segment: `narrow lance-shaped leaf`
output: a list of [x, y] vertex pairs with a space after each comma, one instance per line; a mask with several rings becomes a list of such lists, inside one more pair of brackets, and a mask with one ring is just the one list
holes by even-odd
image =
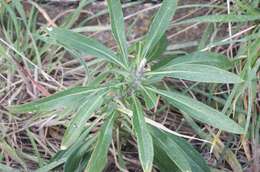
[[132, 101], [133, 105], [132, 104], [133, 116], [133, 125], [136, 137], [137, 137], [137, 143], [139, 158], [144, 172], [151, 172], [153, 163], [153, 157], [154, 155], [152, 138], [146, 126], [144, 115], [141, 104], [140, 103], [137, 98], [133, 95], [132, 97]]
[[187, 112], [188, 110], [190, 116], [202, 122], [206, 123], [222, 130], [227, 131], [233, 133], [241, 134], [244, 130], [239, 125], [224, 114], [200, 102], [181, 94], [173, 91], [169, 91], [161, 90], [149, 87], [145, 87], [148, 89], [164, 97], [169, 103], [183, 111]]
[[151, 109], [155, 107], [156, 105], [157, 99], [157, 95], [153, 92], [149, 90], [148, 90], [144, 87], [140, 87], [142, 88], [141, 95], [146, 105], [147, 109]]
[[167, 154], [170, 159], [174, 162], [175, 162], [176, 166], [182, 171], [189, 172], [191, 172], [191, 168], [188, 161], [184, 155], [184, 152], [176, 143], [169, 139], [164, 135], [158, 135], [161, 133], [156, 133], [157, 130], [153, 131], [153, 130], [149, 128], [150, 131], [152, 131], [151, 133], [153, 137], [153, 139], [155, 146], [159, 147], [163, 150], [165, 154]]
[[160, 59], [162, 54], [166, 51], [168, 44], [168, 42], [166, 34], [165, 33], [155, 45], [151, 51], [150, 50], [147, 56], [147, 60], [150, 61]]
[[170, 61], [162, 67], [168, 67], [177, 65], [182, 64], [202, 64], [214, 66], [219, 68], [228, 69], [232, 66], [232, 64], [230, 60], [225, 56], [221, 54], [210, 52], [196, 52], [194, 53], [182, 56], [177, 57]]
[[160, 146], [154, 143], [154, 155], [155, 153], [154, 160], [154, 165], [157, 166], [160, 171], [161, 172], [167, 172], [172, 171], [177, 172], [181, 172], [181, 171], [175, 163], [175, 162], [171, 160], [168, 156], [163, 150]]
[[109, 115], [107, 120], [103, 125], [98, 137], [98, 140], [95, 147], [93, 152], [92, 153], [86, 169], [85, 168], [85, 172], [102, 172], [106, 164], [107, 160], [107, 155], [110, 143], [111, 143], [112, 137], [113, 125], [117, 115], [116, 112], [114, 112]]
[[72, 120], [69, 125], [64, 135], [61, 146], [61, 149], [66, 149], [76, 141], [81, 134], [84, 129], [86, 123], [90, 116], [102, 105], [104, 97], [105, 94], [103, 93], [96, 95], [94, 95], [89, 97], [87, 101], [86, 101], [81, 105], [79, 109], [76, 113], [76, 115]]
[[94, 56], [98, 58], [102, 58], [109, 61], [119, 65], [122, 67], [126, 68], [122, 61], [116, 56], [114, 52], [99, 42], [95, 40], [82, 35], [65, 29], [57, 28], [52, 28], [48, 30], [51, 37], [51, 38], [55, 39], [59, 44], [63, 45], [66, 49], [71, 50], [75, 52], [75, 51], [79, 54], [83, 56], [84, 55], [90, 55]]
[[175, 65], [156, 71], [148, 72], [147, 75], [154, 76], [156, 77], [161, 76], [161, 78], [166, 77], [171, 77], [175, 78], [188, 80], [193, 81], [211, 83], [240, 83], [244, 81], [238, 76], [232, 73], [216, 67], [207, 65], [193, 64], [178, 64], [180, 65]]
[[141, 55], [144, 59], [148, 55], [149, 51], [151, 51], [164, 34], [167, 29], [170, 22], [176, 10], [177, 4], [177, 0], [164, 0], [152, 23], [148, 32], [145, 39], [145, 44]]
[[189, 19], [182, 21], [181, 21], [175, 24], [187, 24], [197, 22], [201, 23], [203, 22], [212, 23], [221, 22], [225, 23], [230, 22], [244, 22], [260, 20], [260, 16], [254, 15], [235, 15], [229, 14], [231, 15], [216, 15], [202, 16]]
[[120, 0], [107, 0], [108, 3], [108, 7], [110, 18], [112, 30], [113, 35], [119, 47], [120, 51], [122, 55], [122, 60], [127, 67], [128, 63], [128, 53], [127, 42], [125, 32], [124, 20], [121, 3], [120, 4]]
[[[68, 166], [69, 166], [70, 169], [73, 168], [74, 164], [70, 164], [70, 163], [74, 163], [75, 161], [78, 163], [77, 167], [79, 167], [79, 161], [77, 161], [77, 159], [78, 155], [75, 155], [82, 151], [84, 151], [86, 154], [86, 151], [91, 150], [93, 144], [97, 139], [97, 137], [90, 134], [90, 131], [96, 126], [93, 126], [89, 127], [85, 130], [84, 131], [76, 141], [69, 149], [63, 150], [58, 151], [50, 160], [48, 163], [48, 165], [46, 165], [37, 170], [37, 172], [48, 172], [60, 165], [61, 164], [57, 161], [63, 160], [61, 163], [65, 162], [64, 167], [64, 172], [65, 172]], [[85, 151], [81, 149], [84, 147]], [[73, 159], [73, 161], [70, 161], [70, 159]], [[85, 168], [87, 165], [86, 163]], [[90, 157], [89, 155], [88, 159]]]
[[14, 113], [34, 112], [38, 112], [54, 110], [54, 109], [64, 107], [81, 98], [84, 96], [88, 95], [88, 94], [107, 89], [109, 87], [102, 87], [98, 88], [90, 87], [74, 87], [54, 94], [48, 97], [45, 97], [40, 99], [33, 102], [28, 103], [20, 105], [16, 105], [8, 107], [9, 110]]
[[[90, 153], [91, 147], [93, 144], [97, 139], [97, 138], [90, 135], [88, 139], [85, 140], [79, 144], [77, 143], [72, 146], [72, 147], [74, 147], [69, 149], [74, 149], [71, 153], [71, 154], [66, 161], [64, 165], [64, 172], [81, 171], [82, 171], [86, 168], [88, 161], [90, 157]], [[81, 169], [83, 170], [78, 170]]]
[[59, 159], [55, 161], [51, 162], [40, 168], [35, 171], [36, 172], [49, 172], [53, 170], [51, 169], [55, 169], [55, 168], [60, 166], [67, 160], [62, 158], [60, 159]]
[[[153, 137], [153, 139], [157, 147], [161, 148], [168, 156], [178, 167], [181, 171], [185, 172], [189, 171], [196, 172], [209, 172], [210, 170], [205, 161], [199, 153], [188, 143], [183, 139], [179, 137], [169, 133], [166, 133], [157, 128], [153, 126], [149, 126], [149, 130], [151, 133]], [[163, 153], [162, 150], [161, 153]], [[170, 171], [170, 169], [167, 170]], [[163, 167], [166, 168], [168, 167]]]

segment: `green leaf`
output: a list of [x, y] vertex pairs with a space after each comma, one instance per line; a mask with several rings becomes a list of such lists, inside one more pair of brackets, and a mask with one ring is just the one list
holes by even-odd
[[[64, 172], [67, 172], [84, 171], [88, 163], [90, 156], [90, 150], [89, 152], [90, 147], [96, 139], [97, 138], [93, 137], [89, 139], [84, 141], [79, 144], [75, 145], [72, 146], [74, 150], [74, 151], [71, 152], [71, 154], [66, 161], [64, 165]], [[76, 146], [76, 150], [75, 148]], [[81, 169], [83, 170], [80, 170]]]
[[154, 154], [153, 149], [153, 145], [152, 138], [147, 129], [141, 104], [140, 103], [137, 98], [133, 95], [132, 94], [132, 98], [133, 122], [133, 126], [137, 139], [137, 143], [139, 158], [141, 162], [142, 167], [144, 171], [145, 172], [151, 172], [153, 163], [153, 158]]
[[93, 152], [92, 151], [91, 157], [88, 164], [86, 169], [84, 170], [87, 172], [102, 172], [106, 164], [107, 160], [107, 154], [112, 138], [113, 125], [117, 115], [116, 112], [114, 112], [109, 115], [107, 120], [103, 125], [98, 137], [98, 140]]
[[185, 152], [173, 141], [167, 137], [164, 133], [158, 131], [153, 128], [149, 128], [149, 130], [151, 133], [153, 137], [154, 144], [158, 147], [160, 147], [168, 156], [176, 165], [181, 171], [190, 172], [191, 172], [191, 168], [189, 163], [185, 156], [184, 155]]
[[56, 168], [61, 165], [65, 162], [65, 159], [62, 158], [62, 159], [57, 160], [47, 164], [47, 165], [44, 166], [36, 170], [35, 172], [48, 172], [55, 168]]
[[171, 134], [167, 133], [166, 133], [155, 127], [151, 126], [149, 126], [149, 130], [151, 133], [153, 137], [154, 143], [155, 143], [157, 147], [161, 148], [168, 156], [178, 167], [181, 171], [204, 172], [209, 172], [210, 170], [206, 163], [199, 153], [188, 143], [183, 139]]
[[151, 109], [155, 107], [156, 106], [157, 98], [156, 94], [155, 93], [151, 91], [146, 89], [145, 87], [140, 87], [142, 88], [141, 95], [143, 99], [145, 102], [147, 109]]
[[75, 24], [79, 25], [80, 24], [75, 22], [77, 22], [79, 17], [80, 17], [82, 10], [84, 10], [84, 6], [85, 7], [90, 4], [94, 1], [96, 0], [82, 0], [77, 4], [77, 9], [76, 7], [74, 11], [72, 11], [74, 12], [67, 15], [66, 16], [62, 22], [62, 26], [67, 27], [65, 28], [69, 28], [73, 26], [73, 24]]
[[103, 90], [107, 89], [109, 87], [102, 87], [98, 88], [90, 87], [75, 87], [57, 93], [48, 97], [45, 97], [40, 99], [33, 102], [28, 103], [20, 105], [16, 105], [8, 107], [9, 111], [13, 113], [35, 112], [41, 112], [53, 110], [59, 108], [65, 107], [69, 105], [83, 97], [92, 93]]
[[168, 42], [166, 34], [164, 34], [154, 47], [149, 53], [147, 56], [147, 60], [149, 61], [149, 60], [153, 61], [151, 60], [156, 60], [160, 58], [160, 57], [163, 53], [164, 52], [166, 51], [168, 44]]
[[90, 96], [80, 107], [76, 113], [76, 115], [72, 120], [67, 128], [62, 141], [61, 148], [62, 149], [66, 149], [75, 142], [84, 130], [86, 122], [87, 122], [90, 117], [102, 104], [104, 100], [104, 97], [107, 92], [103, 93], [100, 93], [96, 95]]
[[119, 65], [122, 67], [126, 68], [125, 66], [115, 54], [114, 52], [99, 42], [95, 40], [82, 35], [65, 29], [57, 28], [50, 28], [49, 31], [50, 36], [67, 49], [73, 51], [71, 52], [76, 52], [82, 56], [87, 55], [91, 55], [96, 57], [105, 59], [111, 62]]
[[242, 129], [239, 125], [224, 114], [200, 102], [181, 94], [173, 91], [168, 91], [156, 89], [155, 88], [145, 87], [148, 89], [164, 97], [168, 102], [174, 106], [190, 115], [192, 117], [202, 122], [206, 123], [222, 130], [234, 133], [240, 134], [244, 132], [243, 127]]
[[[80, 166], [84, 166], [85, 161], [89, 159], [88, 156], [87, 158], [89, 152], [85, 152], [86, 151], [88, 151], [88, 148], [92, 148], [90, 147], [96, 139], [96, 137], [92, 135], [88, 135], [90, 136], [86, 139], [86, 135], [91, 131], [88, 129], [83, 137], [78, 138], [77, 142], [70, 147], [70, 148], [65, 150], [61, 150], [53, 156], [51, 160], [48, 163], [48, 164], [36, 170], [36, 172], [46, 172], [53, 171], [53, 169], [57, 168], [63, 164], [64, 164], [64, 171], [76, 171], [71, 169], [77, 168], [75, 169], [78, 169], [82, 167]], [[82, 155], [84, 154], [84, 157], [81, 157], [81, 161], [75, 162], [75, 161], [79, 160], [81, 155]]]
[[164, 152], [160, 145], [157, 145], [155, 142], [154, 145], [154, 164], [159, 168], [160, 172], [167, 172], [172, 171], [177, 172], [181, 172], [181, 170], [176, 166], [175, 162], [170, 159], [168, 155]]
[[121, 59], [127, 67], [128, 63], [128, 50], [126, 37], [125, 32], [124, 20], [121, 3], [120, 4], [120, 0], [107, 0], [109, 13], [110, 14], [110, 18], [112, 30], [113, 35], [119, 46], [121, 54], [123, 59]]
[[233, 66], [230, 60], [225, 56], [221, 54], [210, 52], [196, 52], [194, 53], [182, 56], [175, 58], [169, 62], [163, 67], [168, 66], [166, 67], [182, 64], [202, 64], [214, 66], [219, 68], [228, 69]]
[[[75, 159], [77, 160], [79, 156], [80, 155], [76, 153], [84, 154], [84, 157], [81, 157], [85, 159], [85, 154], [83, 153], [84, 149], [87, 151], [88, 147], [87, 149], [88, 146], [91, 151], [91, 147], [96, 140], [97, 139], [95, 135], [94, 136], [90, 134], [90, 131], [96, 126], [92, 125], [94, 126], [89, 127], [85, 130], [84, 131], [72, 146], [65, 150], [61, 150], [54, 155], [48, 163], [48, 165], [43, 166], [40, 171], [44, 171], [48, 172], [60, 165], [64, 162], [64, 170], [66, 171], [67, 167], [68, 168], [68, 172], [71, 168], [75, 167], [74, 161]], [[80, 164], [80, 166], [83, 165], [85, 164]], [[79, 161], [78, 163], [78, 168], [79, 166]], [[53, 164], [51, 165], [49, 167], [49, 164]], [[88, 156], [88, 152], [86, 155]], [[86, 165], [85, 167], [82, 169], [85, 169]]]
[[[154, 64], [151, 64], [151, 71], [155, 71], [165, 66], [169, 63], [174, 59], [180, 56], [181, 55], [175, 54], [171, 54], [163, 56], [157, 60]], [[183, 54], [182, 55], [183, 57]]]
[[244, 22], [260, 20], [260, 16], [252, 15], [235, 15], [229, 14], [231, 15], [216, 15], [202, 16], [189, 19], [176, 23], [177, 24], [187, 24], [197, 22], [201, 23], [205, 22], [210, 23], [223, 22], [221, 23], [234, 22]]
[[159, 71], [149, 72], [145, 75], [159, 77], [157, 76], [166, 77], [171, 77], [175, 78], [182, 79], [199, 82], [214, 83], [240, 83], [244, 81], [238, 76], [232, 73], [216, 67], [207, 65], [191, 64], [180, 64], [172, 66], [171, 66]]
[[211, 38], [214, 33], [215, 28], [214, 27], [214, 23], [209, 23], [205, 29], [204, 32], [201, 37], [199, 44], [197, 48], [197, 50], [202, 50], [202, 49], [207, 47], [207, 45], [211, 42]]
[[177, 0], [164, 0], [152, 23], [144, 41], [145, 41], [144, 50], [143, 48], [142, 54], [141, 54], [143, 58], [146, 58], [149, 52], [154, 48], [157, 43], [161, 38], [164, 34], [167, 29], [170, 22], [172, 18], [175, 13], [177, 5]]

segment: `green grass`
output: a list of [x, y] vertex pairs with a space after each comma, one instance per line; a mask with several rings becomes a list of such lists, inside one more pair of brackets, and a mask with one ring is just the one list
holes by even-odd
[[[91, 8], [93, 0], [82, 0], [73, 11], [53, 22], [41, 3], [14, 1], [8, 2], [1, 0], [0, 12], [0, 70], [1, 86], [0, 90], [1, 138], [0, 144], [1, 156], [0, 171], [32, 171], [50, 171], [54, 170], [99, 172], [112, 168], [111, 161], [115, 164], [113, 169], [123, 171], [141, 169], [145, 172], [155, 171], [205, 171], [219, 170], [242, 171], [253, 167], [257, 168], [257, 160], [252, 159], [259, 143], [259, 82], [259, 56], [260, 38], [259, 21], [260, 17], [257, 0], [248, 2], [236, 1], [232, 6], [220, 2], [205, 4], [184, 4], [171, 0], [164, 0], [161, 5], [150, 6], [154, 15], [151, 19], [146, 33], [130, 40], [130, 36], [139, 35], [135, 29], [142, 11], [125, 15], [123, 9], [137, 8], [142, 2], [130, 2], [122, 5], [119, 0], [109, 0], [102, 10], [82, 19], [85, 8]], [[199, 37], [195, 36], [196, 40], [179, 41], [180, 37], [191, 32], [199, 32], [203, 28]], [[105, 35], [110, 31], [114, 42], [107, 40], [98, 41], [96, 35]], [[189, 10], [188, 16], [182, 17], [181, 10]], [[106, 20], [109, 24], [99, 24], [99, 18]], [[149, 7], [143, 9], [150, 14]], [[192, 31], [195, 26], [200, 28]], [[27, 9], [23, 5], [32, 7]], [[201, 146], [196, 148], [195, 143]], [[172, 122], [177, 119], [177, 124]]]

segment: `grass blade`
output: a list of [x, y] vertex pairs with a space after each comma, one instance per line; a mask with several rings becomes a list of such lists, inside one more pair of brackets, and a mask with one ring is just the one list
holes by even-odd
[[145, 43], [144, 48], [142, 52], [142, 56], [144, 59], [148, 55], [149, 51], [151, 51], [164, 34], [172, 18], [175, 13], [177, 6], [177, 0], [164, 0], [152, 23], [148, 32], [145, 39]]
[[110, 18], [112, 30], [113, 35], [119, 47], [123, 59], [121, 59], [127, 67], [128, 63], [128, 53], [127, 42], [125, 32], [124, 20], [121, 3], [120, 4], [120, 0], [107, 0], [109, 13], [110, 14]]
[[170, 104], [171, 104], [176, 107], [185, 112], [194, 118], [200, 121], [208, 124], [220, 129], [228, 132], [240, 134], [244, 132], [243, 127], [242, 129], [239, 125], [224, 114], [200, 102], [181, 94], [173, 91], [168, 91], [156, 89], [155, 88], [145, 87], [148, 89], [166, 98]]
[[73, 13], [66, 17], [62, 25], [63, 26], [67, 28], [69, 28], [73, 26], [73, 23], [74, 25], [77, 21], [77, 20], [81, 14], [81, 13], [84, 8], [85, 7], [91, 3], [95, 1], [96, 0], [81, 0], [77, 6], [77, 7]]
[[0, 146], [1, 150], [9, 156], [20, 164], [21, 164], [21, 165], [25, 170], [27, 169], [26, 164], [18, 155], [15, 148], [11, 147], [8, 143], [3, 140], [1, 141], [0, 142]]
[[98, 140], [93, 152], [92, 153], [88, 164], [86, 170], [85, 168], [85, 172], [102, 172], [106, 164], [107, 160], [107, 154], [112, 138], [113, 125], [117, 115], [114, 111], [113, 113], [108, 116], [108, 120], [104, 124], [102, 127], [102, 128], [98, 137]]
[[144, 171], [145, 172], [150, 172], [152, 171], [153, 159], [154, 154], [153, 149], [153, 145], [152, 138], [147, 129], [144, 117], [144, 115], [141, 104], [135, 96], [132, 96], [132, 100], [133, 106], [132, 108], [133, 112], [133, 125], [134, 129], [137, 139], [137, 144], [139, 156], [139, 158], [141, 162], [142, 167]]
[[15, 169], [4, 164], [0, 163], [0, 171], [7, 172], [20, 172], [20, 170]]
[[126, 68], [125, 66], [115, 54], [114, 52], [99, 42], [95, 40], [82, 35], [65, 29], [59, 28], [50, 28], [49, 31], [50, 36], [67, 49], [72, 51], [75, 52], [75, 51], [82, 56], [85, 55], [91, 55], [96, 57], [105, 59], [111, 62], [119, 65], [122, 67]]

